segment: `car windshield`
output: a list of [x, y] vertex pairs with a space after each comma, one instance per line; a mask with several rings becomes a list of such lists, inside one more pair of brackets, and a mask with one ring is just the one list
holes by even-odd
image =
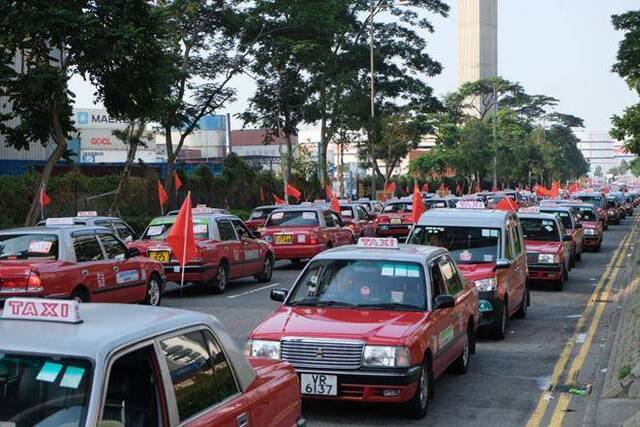
[[615, 200], [607, 200], [606, 205], [606, 207], [610, 209], [618, 207], [617, 206], [617, 204]]
[[320, 225], [316, 211], [280, 211], [278, 212], [273, 212], [270, 216], [265, 225], [267, 227], [285, 227], [308, 226], [315, 226]]
[[395, 310], [424, 310], [426, 306], [425, 281], [423, 270], [418, 263], [382, 260], [378, 261], [368, 260], [319, 260], [311, 262], [295, 286], [287, 302], [288, 306], [324, 306]]
[[[175, 221], [175, 217], [173, 218], [162, 218], [162, 220], [156, 221], [152, 221], [141, 237], [142, 240], [165, 240]], [[208, 239], [208, 228], [207, 221], [200, 219], [200, 220], [193, 218], [193, 227], [194, 237], [197, 239]]]
[[560, 241], [561, 239], [558, 227], [555, 220], [538, 218], [520, 218], [522, 228], [525, 240], [546, 241]]
[[602, 198], [598, 196], [576, 196], [575, 199], [594, 205], [596, 207], [602, 207], [603, 201], [602, 203]]
[[346, 206], [341, 206], [340, 209], [340, 216], [344, 219], [352, 219], [354, 216], [354, 212], [352, 207]]
[[25, 427], [31, 426], [50, 427], [66, 426], [71, 427], [84, 425], [88, 407], [92, 374], [92, 365], [89, 361], [81, 359], [49, 356], [35, 356], [0, 352], [0, 426]]
[[7, 235], [0, 235], [0, 260], [18, 260], [39, 259], [54, 260], [58, 258], [58, 238], [56, 235], [42, 234], [11, 234]]
[[556, 210], [541, 210], [541, 213], [548, 213], [557, 215], [560, 219], [565, 229], [573, 229], [573, 224], [572, 222], [570, 213], [566, 211]]
[[592, 222], [598, 221], [598, 219], [596, 213], [593, 208], [589, 207], [578, 207], [579, 213], [579, 219], [582, 221], [594, 221]]
[[405, 212], [411, 212], [412, 210], [412, 203], [394, 203], [384, 206], [383, 211], [384, 213]]
[[500, 246], [501, 230], [496, 228], [447, 226], [416, 226], [409, 239], [408, 243], [443, 247], [450, 251], [457, 263], [462, 264], [488, 263], [494, 262], [499, 258], [500, 252], [499, 250]]
[[258, 208], [253, 211], [250, 216], [250, 219], [266, 219], [266, 218], [272, 211], [276, 209], [275, 207], [271, 208]]
[[447, 202], [443, 200], [425, 200], [424, 203], [426, 209], [439, 208], [446, 208], [447, 206]]

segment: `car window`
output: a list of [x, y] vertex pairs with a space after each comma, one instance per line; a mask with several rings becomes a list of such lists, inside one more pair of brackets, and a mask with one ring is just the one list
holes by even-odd
[[120, 238], [125, 242], [133, 240], [135, 238], [133, 230], [123, 222], [114, 222], [114, 226], [117, 233]]
[[332, 218], [333, 219], [336, 226], [340, 226], [342, 223], [342, 219], [334, 212], [329, 212], [329, 214]]
[[309, 226], [319, 226], [317, 211], [304, 211], [294, 210], [292, 211], [276, 211], [271, 214], [266, 222], [265, 227], [286, 227]]
[[336, 223], [330, 212], [327, 211], [323, 212], [323, 213], [325, 221], [327, 227], [335, 227], [336, 225]]
[[344, 218], [350, 219], [354, 218], [355, 214], [354, 212], [354, 208], [353, 208], [349, 206], [343, 206], [341, 207], [340, 208], [340, 215]]
[[448, 257], [444, 256], [439, 259], [438, 265], [445, 282], [447, 291], [451, 295], [455, 295], [462, 290], [462, 282], [459, 276], [456, 268], [452, 261]]
[[445, 283], [443, 278], [437, 261], [433, 261], [435, 262], [431, 265], [431, 286], [432, 304], [435, 303], [436, 296], [442, 295], [446, 295], [447, 291]]
[[544, 241], [560, 241], [561, 237], [557, 223], [555, 219], [533, 218], [521, 218], [520, 220], [524, 234], [525, 240]]
[[108, 259], [124, 259], [126, 254], [127, 250], [126, 246], [120, 241], [111, 233], [99, 232], [98, 235], [107, 255]]
[[147, 346], [118, 357], [111, 367], [103, 409], [102, 416], [102, 421], [114, 421], [124, 426], [155, 426], [164, 424], [160, 418], [164, 412], [160, 408], [160, 404], [163, 400], [159, 385], [162, 384], [154, 351], [152, 346]]
[[485, 228], [481, 226], [465, 226], [461, 227], [453, 226], [434, 226], [427, 225], [423, 226], [416, 226], [409, 238], [407, 243], [442, 247], [448, 250], [455, 259], [457, 263], [462, 264], [489, 263], [494, 262], [499, 256], [499, 249], [501, 237], [501, 230], [493, 228]]
[[213, 364], [216, 382], [217, 398], [220, 402], [221, 401], [240, 392], [234, 377], [232, 368], [229, 361], [223, 351], [221, 346], [209, 331], [203, 331], [207, 342], [210, 355]]
[[523, 251], [522, 245], [521, 234], [519, 228], [516, 223], [514, 223], [512, 228], [515, 253], [514, 255], [517, 256], [521, 255]]
[[359, 206], [356, 207], [358, 218], [360, 220], [368, 220], [369, 216], [365, 209], [363, 207]]
[[87, 233], [74, 233], [73, 237], [75, 253], [77, 262], [84, 262], [104, 260], [104, 255], [98, 241], [96, 235], [92, 232]]
[[511, 261], [514, 259], [513, 244], [513, 234], [510, 224], [506, 229], [505, 251], [505, 258]]
[[0, 260], [46, 259], [51, 260], [58, 258], [58, 239], [57, 235], [51, 234], [9, 234], [7, 235], [0, 235]]
[[[160, 344], [170, 372], [180, 423], [185, 420], [203, 411], [228, 397], [233, 391], [230, 379], [231, 372], [228, 368], [226, 359], [222, 360], [220, 356], [223, 352], [218, 352], [213, 356], [218, 359], [213, 359], [209, 349], [217, 350], [210, 340], [206, 340], [201, 330], [162, 340]], [[215, 371], [218, 368], [222, 368], [222, 372]]]
[[237, 234], [241, 239], [243, 237], [248, 238], [253, 238], [252, 234], [244, 224], [240, 220], [236, 219], [235, 218], [232, 222], [232, 223]]
[[225, 219], [225, 220], [217, 220], [218, 229], [220, 234], [220, 240], [223, 241], [237, 240], [238, 239], [236, 235], [235, 230], [233, 226], [230, 221]]

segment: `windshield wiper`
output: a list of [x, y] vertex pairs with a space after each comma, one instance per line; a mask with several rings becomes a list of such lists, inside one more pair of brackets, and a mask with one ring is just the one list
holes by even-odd
[[419, 310], [423, 310], [423, 308], [415, 305], [410, 304], [398, 303], [374, 303], [370, 304], [359, 304], [356, 306], [357, 308], [386, 309], [402, 309]]
[[329, 300], [327, 301], [305, 301], [293, 302], [288, 305], [295, 306], [310, 306], [325, 307], [329, 306], [350, 307], [356, 307], [356, 304], [340, 301]]

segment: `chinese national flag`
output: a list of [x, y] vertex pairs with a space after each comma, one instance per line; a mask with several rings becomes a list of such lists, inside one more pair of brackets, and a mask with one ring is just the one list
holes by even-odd
[[264, 192], [262, 186], [260, 188], [260, 200], [263, 204], [265, 201], [265, 197]]
[[505, 197], [498, 202], [495, 207], [496, 210], [501, 210], [506, 211], [517, 212], [519, 208], [519, 207], [518, 203], [514, 201], [510, 198], [509, 197]]
[[197, 250], [195, 242], [191, 204], [191, 198], [189, 192], [183, 203], [172, 227], [166, 238], [166, 242], [171, 248], [180, 265], [183, 266], [197, 255]]
[[44, 188], [41, 188], [39, 194], [39, 202], [42, 208], [50, 204], [51, 202], [51, 200], [47, 194]]
[[326, 199], [328, 200], [332, 200], [333, 198], [333, 193], [329, 185], [327, 184], [325, 185], [325, 189]]
[[416, 184], [414, 184], [413, 198], [412, 202], [413, 206], [412, 214], [413, 212], [413, 224], [417, 224], [420, 217], [426, 210], [421, 195], [419, 186]]
[[161, 207], [165, 205], [169, 199], [169, 198], [161, 182], [159, 180], [157, 183], [158, 198]]
[[284, 200], [278, 197], [277, 195], [273, 194], [271, 195], [273, 196], [275, 205], [282, 205], [286, 204]]
[[334, 194], [331, 198], [330, 207], [331, 210], [338, 215], [340, 215], [341, 211], [338, 199]]
[[176, 172], [174, 176], [175, 187], [176, 191], [177, 192], [182, 186], [183, 185], [181, 180], [177, 172]]
[[299, 201], [301, 196], [301, 192], [295, 187], [291, 184], [287, 183], [285, 196], [290, 196], [294, 197], [297, 201]]

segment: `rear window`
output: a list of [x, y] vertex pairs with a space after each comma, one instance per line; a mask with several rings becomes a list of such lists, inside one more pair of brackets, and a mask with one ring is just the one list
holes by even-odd
[[54, 260], [58, 258], [58, 239], [57, 235], [43, 234], [24, 234], [18, 235], [12, 234], [10, 235], [0, 235], [0, 260], [16, 260], [39, 259], [49, 259]]
[[384, 205], [383, 211], [384, 213], [405, 212], [412, 212], [412, 203], [393, 203], [385, 206]]
[[557, 215], [560, 219], [563, 225], [566, 229], [572, 229], [573, 227], [571, 216], [567, 211], [545, 210], [541, 210], [542, 213], [549, 213]]
[[340, 208], [341, 210], [340, 215], [343, 217], [352, 218], [354, 217], [354, 213], [352, 208], [350, 207], [342, 207]]
[[260, 208], [256, 209], [251, 213], [250, 218], [251, 219], [266, 219], [271, 212], [272, 212], [277, 208], [273, 207], [275, 208]]
[[317, 212], [313, 211], [282, 211], [278, 212], [273, 212], [270, 216], [265, 225], [267, 227], [274, 227], [317, 226], [319, 223]]
[[[165, 240], [169, 232], [173, 225], [175, 218], [170, 221], [152, 222], [145, 231], [140, 239], [147, 240]], [[193, 219], [193, 227], [194, 237], [197, 239], [208, 239], [208, 226], [206, 221]]]
[[556, 221], [548, 219], [534, 218], [520, 218], [522, 228], [525, 240], [546, 241], [561, 241], [559, 230]]
[[501, 230], [496, 228], [474, 227], [440, 226], [416, 226], [407, 243], [442, 247], [448, 250], [457, 263], [463, 264], [488, 263], [494, 262], [498, 259], [500, 251], [500, 244]]
[[589, 208], [581, 207], [577, 209], [579, 209], [579, 219], [583, 221], [593, 221], [591, 222], [598, 221], [598, 219], [596, 213], [593, 208]]

